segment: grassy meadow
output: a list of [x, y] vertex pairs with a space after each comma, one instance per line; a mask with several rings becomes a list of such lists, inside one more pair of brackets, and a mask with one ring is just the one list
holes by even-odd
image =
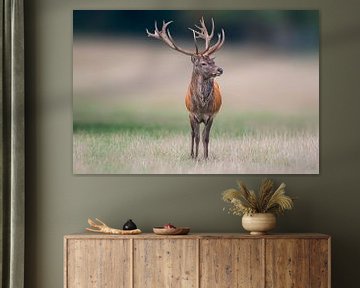
[[319, 172], [319, 131], [318, 56], [314, 54], [287, 54], [251, 47], [226, 47], [217, 54], [216, 63], [224, 69], [224, 74], [218, 79], [223, 95], [223, 106], [214, 121], [210, 136], [209, 159], [204, 161], [202, 146], [200, 142], [199, 158], [195, 160], [190, 158], [190, 129], [187, 112], [184, 103], [184, 97], [191, 74], [192, 65], [188, 57], [178, 54], [157, 43], [136, 40], [92, 39], [77, 39], [74, 43], [73, 140], [73, 173], [78, 174], [274, 174], [311, 174]]

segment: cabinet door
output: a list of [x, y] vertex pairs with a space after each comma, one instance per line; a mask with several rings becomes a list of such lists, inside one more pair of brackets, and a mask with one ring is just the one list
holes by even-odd
[[131, 287], [131, 251], [130, 240], [109, 240], [101, 239], [97, 240], [93, 239], [68, 239], [66, 252], [67, 266], [65, 278], [65, 287], [68, 288], [127, 288]]
[[330, 246], [330, 240], [324, 239], [312, 239], [310, 242], [310, 288], [325, 288], [330, 287]]
[[200, 287], [206, 288], [208, 287], [217, 288], [256, 288], [263, 287], [264, 283], [263, 242], [259, 239], [204, 239], [200, 241]]
[[197, 240], [191, 239], [140, 239], [134, 241], [134, 288], [172, 288], [176, 287], [183, 288], [188, 288], [197, 287]]
[[310, 267], [309, 256], [309, 240], [303, 239], [266, 239], [266, 288], [285, 288], [289, 287], [296, 288], [296, 287], [300, 288], [309, 287], [309, 271]]

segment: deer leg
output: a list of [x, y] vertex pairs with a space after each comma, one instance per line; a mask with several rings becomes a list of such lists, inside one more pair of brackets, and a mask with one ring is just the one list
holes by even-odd
[[[200, 124], [198, 120], [194, 116], [190, 116], [190, 120], [192, 129], [192, 152], [191, 156], [194, 158], [197, 158], [198, 154], [200, 138]], [[193, 147], [195, 141], [195, 154], [194, 156]]]
[[195, 132], [195, 128], [193, 122], [194, 121], [196, 120], [190, 115], [189, 116], [191, 128], [191, 157], [194, 158], [194, 148]]
[[205, 126], [202, 133], [202, 139], [204, 150], [204, 158], [207, 159], [208, 157], [208, 152], [209, 136], [213, 121], [213, 118], [210, 118], [205, 124]]
[[199, 145], [200, 139], [200, 123], [199, 123], [195, 120], [196, 125], [195, 126], [195, 132], [194, 130], [195, 134], [195, 158], [199, 157], [198, 156]]

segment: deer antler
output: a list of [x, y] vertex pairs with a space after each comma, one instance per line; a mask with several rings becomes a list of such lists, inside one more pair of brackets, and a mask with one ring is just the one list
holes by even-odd
[[90, 218], [88, 218], [88, 222], [89, 224], [93, 229], [90, 228], [86, 228], [87, 231], [103, 233], [107, 234], [126, 235], [130, 235], [139, 234], [143, 232], [139, 229], [129, 230], [125, 230], [115, 229], [108, 226], [103, 222], [100, 220], [96, 218], [95, 218], [97, 222], [94, 221]]
[[[168, 28], [167, 28], [173, 21], [167, 22], [163, 21], [163, 25], [160, 31], [157, 26], [157, 22], [155, 22], [155, 28], [154, 33], [150, 33], [147, 28], [146, 30], [148, 37], [152, 37], [161, 40], [167, 44], [171, 48], [184, 54], [192, 56], [193, 55], [210, 55], [215, 52], [221, 48], [225, 40], [225, 33], [223, 29], [221, 29], [222, 33], [219, 33], [217, 42], [214, 45], [210, 46], [210, 43], [214, 35], [215, 26], [213, 18], [211, 19], [212, 25], [212, 29], [210, 35], [208, 31], [203, 16], [200, 20], [200, 26], [196, 25], [195, 26], [198, 30], [193, 29], [189, 28], [193, 33], [194, 42], [196, 50], [197, 51], [193, 52], [187, 51], [177, 46], [174, 41], [172, 37]], [[205, 42], [205, 48], [202, 52], [198, 52], [197, 39], [203, 39]]]
[[162, 40], [171, 48], [184, 54], [189, 55], [194, 55], [194, 52], [187, 51], [179, 47], [175, 44], [173, 39], [170, 33], [169, 29], [167, 29], [168, 25], [172, 23], [174, 21], [171, 21], [167, 22], [163, 21], [163, 25], [161, 30], [159, 30], [157, 26], [157, 22], [155, 22], [155, 28], [154, 33], [150, 33], [147, 28], [146, 30], [148, 37], [152, 37], [157, 39]]
[[218, 33], [218, 38], [217, 42], [206, 51], [202, 54], [205, 55], [210, 55], [214, 53], [220, 49], [224, 43], [225, 39], [225, 33], [223, 29], [221, 29], [221, 33], [222, 34]]
[[209, 45], [214, 34], [214, 22], [213, 18], [211, 19], [212, 25], [212, 30], [210, 34], [208, 32], [207, 28], [205, 24], [205, 23], [203, 16], [200, 20], [200, 26], [196, 25], [195, 26], [199, 31], [194, 30], [196, 29], [189, 28], [195, 35], [195, 42], [197, 38], [200, 38], [205, 40], [205, 50], [201, 52], [201, 54], [205, 53], [209, 48]]

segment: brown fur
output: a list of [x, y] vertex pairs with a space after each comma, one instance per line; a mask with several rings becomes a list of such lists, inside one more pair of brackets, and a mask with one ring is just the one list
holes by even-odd
[[[220, 109], [222, 104], [222, 100], [221, 93], [219, 85], [216, 81], [214, 81], [213, 88], [214, 97], [213, 104], [210, 111], [209, 112], [213, 114], [216, 114]], [[193, 113], [194, 111], [192, 103], [192, 97], [193, 93], [191, 87], [189, 86], [188, 90], [185, 97], [185, 105], [187, 109], [190, 113]]]

